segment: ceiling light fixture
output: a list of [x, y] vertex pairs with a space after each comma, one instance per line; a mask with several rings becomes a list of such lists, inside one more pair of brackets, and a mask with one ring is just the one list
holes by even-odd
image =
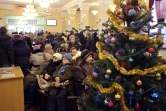
[[56, 3], [54, 2], [58, 2], [58, 0], [33, 0], [35, 4], [36, 3], [37, 3], [43, 8], [48, 8], [50, 5]]
[[93, 10], [92, 12], [95, 16], [98, 12], [97, 10]]
[[26, 9], [25, 7], [23, 14], [22, 12], [22, 16], [26, 17], [27, 18], [32, 18], [36, 16], [38, 16], [38, 14], [37, 14], [35, 9], [33, 5], [26, 5]]

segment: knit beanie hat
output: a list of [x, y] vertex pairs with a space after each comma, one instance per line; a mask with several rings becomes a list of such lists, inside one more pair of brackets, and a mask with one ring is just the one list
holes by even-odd
[[83, 60], [87, 58], [89, 55], [93, 55], [93, 53], [87, 49], [84, 49], [81, 53], [81, 57]]
[[45, 45], [45, 50], [53, 49], [51, 48], [53, 47], [49, 44], [46, 44], [48, 45]]
[[53, 56], [54, 58], [55, 56], [58, 60], [62, 60], [62, 54], [58, 53], [54, 53]]
[[65, 53], [67, 54], [64, 54], [62, 58], [66, 58], [67, 59], [71, 62], [72, 62], [72, 57], [70, 53]]

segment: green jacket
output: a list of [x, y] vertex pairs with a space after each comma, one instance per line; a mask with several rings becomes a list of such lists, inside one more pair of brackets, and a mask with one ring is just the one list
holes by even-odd
[[[73, 63], [70, 63], [70, 66], [64, 70], [66, 71], [63, 72], [63, 74], [60, 78], [60, 83], [65, 82], [67, 80], [71, 81], [70, 82], [70, 84], [68, 88], [70, 94], [73, 95], [74, 95], [73, 82], [74, 75], [73, 77], [74, 68], [75, 68]], [[60, 67], [57, 67], [56, 71], [53, 73], [52, 80], [55, 81], [55, 77], [60, 77], [58, 75], [58, 71], [59, 71], [62, 65], [58, 66]]]

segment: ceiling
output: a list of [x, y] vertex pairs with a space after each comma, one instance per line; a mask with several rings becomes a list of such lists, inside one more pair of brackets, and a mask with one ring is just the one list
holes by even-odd
[[[15, 6], [16, 8], [20, 6], [21, 7], [22, 5], [22, 7], [26, 5], [27, 4], [33, 4], [33, 0], [0, 0], [0, 9], [13, 9]], [[65, 5], [71, 2], [72, 1], [74, 0], [60, 0], [53, 5], [51, 5], [51, 8], [60, 8]], [[36, 7], [40, 6], [36, 3], [34, 3], [35, 7]]]

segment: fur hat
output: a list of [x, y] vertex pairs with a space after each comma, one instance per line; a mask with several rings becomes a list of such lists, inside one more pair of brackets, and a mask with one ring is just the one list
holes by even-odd
[[53, 47], [49, 44], [46, 44], [48, 45], [45, 45], [45, 50], [53, 49], [51, 48]]
[[93, 55], [93, 53], [87, 49], [84, 49], [81, 53], [81, 57], [83, 60], [87, 58], [89, 55]]
[[71, 62], [72, 62], [72, 57], [70, 53], [65, 53], [67, 54], [64, 54], [62, 58], [66, 58], [67, 59]]
[[58, 53], [54, 53], [53, 56], [54, 57], [58, 58], [58, 60], [62, 60], [62, 54]]

